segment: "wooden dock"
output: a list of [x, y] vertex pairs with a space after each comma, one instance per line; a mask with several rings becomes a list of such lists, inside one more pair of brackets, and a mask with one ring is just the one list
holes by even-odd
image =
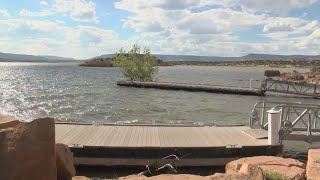
[[233, 94], [248, 95], [260, 96], [264, 95], [264, 91], [254, 88], [251, 89], [246, 87], [229, 86], [219, 85], [215, 85], [195, 84], [180, 83], [164, 82], [149, 82], [129, 81], [119, 81], [118, 80], [117, 85], [122, 86], [132, 87], [145, 88], [155, 88], [159, 89], [176, 90], [195, 91], [199, 91], [215, 93]]
[[282, 152], [282, 146], [269, 146], [265, 134], [251, 129], [245, 126], [229, 127], [194, 127], [188, 126], [182, 127], [158, 126], [148, 125], [150, 126], [102, 125], [74, 124], [56, 124], [56, 143], [63, 143], [69, 146], [74, 154], [74, 163], [77, 165], [92, 165], [115, 166], [144, 166], [162, 158], [166, 156], [174, 154], [182, 158], [176, 163], [180, 166], [221, 166], [233, 160], [243, 157], [259, 155], [277, 155]]

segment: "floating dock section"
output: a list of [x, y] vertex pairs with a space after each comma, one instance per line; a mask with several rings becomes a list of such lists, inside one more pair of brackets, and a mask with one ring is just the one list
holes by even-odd
[[[196, 127], [190, 126], [179, 126], [133, 125], [100, 125], [78, 124], [60, 124], [56, 123], [56, 143], [60, 143], [67, 144], [70, 148], [74, 155], [74, 164], [79, 165], [106, 166], [144, 166], [159, 160], [169, 155], [175, 155], [181, 159], [175, 163], [179, 166], [224, 166], [230, 161], [244, 157], [262, 155], [279, 155], [282, 151], [282, 145], [272, 146], [268, 144], [266, 134], [249, 128], [245, 126], [227, 127], [220, 127], [200, 126]], [[168, 162], [172, 162], [171, 158]]]
[[122, 86], [132, 87], [145, 88], [155, 88], [159, 89], [176, 90], [195, 91], [199, 91], [215, 93], [233, 94], [248, 95], [260, 96], [264, 95], [264, 91], [254, 88], [239, 87], [235, 86], [214, 85], [194, 84], [181, 83], [163, 82], [149, 82], [129, 81], [119, 81], [118, 80], [117, 85]]

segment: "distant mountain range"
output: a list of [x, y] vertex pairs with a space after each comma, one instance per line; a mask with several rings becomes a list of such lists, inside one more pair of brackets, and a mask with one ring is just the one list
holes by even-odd
[[[229, 57], [209, 56], [205, 56], [183, 55], [166, 55], [156, 54], [155, 56], [159, 59], [166, 61], [234, 61], [257, 60], [278, 60], [276, 61], [283, 60], [320, 60], [320, 55], [314, 55], [316, 56], [308, 55], [284, 55], [262, 54], [249, 54], [244, 56], [238, 57]], [[26, 62], [67, 62], [78, 61], [75, 59], [56, 56], [47, 56], [45, 55], [41, 56], [21, 54], [1, 53], [0, 51], [0, 62], [2, 61], [9, 62], [13, 61]], [[91, 58], [88, 60], [99, 58], [112, 58], [115, 54], [107, 54]]]
[[0, 62], [4, 61], [5, 62], [19, 61], [22, 62], [65, 62], [76, 61], [76, 59], [70, 58], [61, 57], [57, 56], [39, 56], [33, 55], [19, 54], [5, 53], [1, 53], [0, 51]]
[[[159, 59], [166, 61], [235, 61], [256, 60], [320, 60], [320, 55], [314, 55], [316, 56], [308, 55], [283, 55], [263, 54], [249, 54], [244, 56], [238, 57], [229, 57], [209, 56], [203, 56], [183, 55], [165, 55], [155, 54], [155, 56]], [[90, 59], [103, 58], [111, 58], [115, 55], [113, 54], [107, 54], [99, 56]]]

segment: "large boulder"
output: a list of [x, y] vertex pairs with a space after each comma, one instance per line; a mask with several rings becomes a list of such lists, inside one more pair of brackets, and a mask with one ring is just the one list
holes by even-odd
[[71, 178], [73, 179], [71, 180], [92, 180], [90, 178], [83, 176], [75, 176]]
[[262, 179], [255, 179], [249, 176], [249, 175], [238, 173], [216, 173], [212, 176], [211, 176], [210, 180], [264, 180]]
[[320, 178], [320, 149], [310, 149], [308, 152], [308, 159], [306, 171], [306, 176], [308, 180], [319, 180]]
[[281, 75], [280, 71], [278, 70], [267, 70], [264, 72], [264, 76], [269, 77], [276, 77]]
[[57, 145], [56, 143], [56, 156], [57, 174], [58, 180], [71, 180], [73, 176], [75, 176], [76, 173], [75, 168], [73, 162], [73, 154], [70, 150], [70, 149], [67, 145], [58, 143]]
[[265, 179], [264, 176], [262, 169], [259, 167], [251, 164], [245, 163], [240, 167], [239, 171], [234, 171], [223, 173], [215, 173], [212, 177], [211, 175], [211, 180], [239, 180], [237, 179], [246, 180], [263, 180]]
[[25, 179], [36, 180], [57, 180], [56, 170], [55, 147], [55, 128], [54, 119], [50, 118], [35, 119], [32, 122], [22, 123], [10, 128], [0, 130], [0, 180], [21, 180]]
[[202, 176], [186, 174], [161, 174], [163, 175], [151, 176], [153, 177], [148, 177], [141, 175], [132, 175], [125, 177], [121, 177], [117, 180], [168, 180], [166, 179], [171, 180], [211, 180], [210, 176]]
[[21, 122], [19, 121], [15, 118], [16, 117], [5, 115], [0, 115], [0, 129], [7, 129], [5, 128], [13, 127], [19, 124]]
[[270, 156], [257, 156], [255, 157], [248, 157], [233, 161], [227, 164], [226, 169], [226, 173], [231, 173], [240, 172], [241, 167], [245, 164], [246, 165], [253, 165], [261, 168], [266, 178], [271, 177], [272, 177], [297, 180], [298, 179], [304, 179], [306, 172], [305, 168], [305, 164], [297, 160], [293, 159]]

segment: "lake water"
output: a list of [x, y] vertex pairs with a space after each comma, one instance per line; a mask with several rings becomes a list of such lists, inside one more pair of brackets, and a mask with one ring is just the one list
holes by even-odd
[[[97, 123], [160, 123], [183, 124], [242, 124], [247, 125], [251, 109], [256, 102], [264, 100], [271, 101], [299, 102], [310, 103], [319, 103], [319, 100], [307, 98], [285, 97], [278, 95], [268, 95], [264, 97], [220, 94], [201, 92], [171, 91], [167, 90], [147, 89], [120, 87], [115, 84], [117, 80], [122, 79], [117, 68], [103, 68], [81, 67], [76, 64], [12, 63], [0, 63], [0, 114], [11, 114], [22, 120], [30, 120], [34, 118], [47, 116], [54, 117], [58, 121], [67, 121]], [[266, 68], [258, 67], [212, 67], [190, 66], [174, 66], [170, 67], [160, 67], [156, 80], [163, 81], [204, 84], [220, 84], [240, 86], [249, 86], [250, 77], [256, 80], [253, 86], [257, 86], [264, 78], [263, 74]], [[287, 142], [286, 150], [303, 151], [311, 146], [302, 142]], [[294, 69], [279, 69], [283, 72], [289, 72]], [[320, 147], [319, 143], [314, 143], [312, 147]], [[308, 69], [295, 69], [302, 72]]]
[[[264, 97], [220, 94], [201, 92], [192, 92], [118, 87], [115, 82], [121, 78], [117, 68], [103, 68], [81, 67], [76, 64], [10, 63], [0, 63], [0, 113], [10, 113], [21, 119], [28, 120], [38, 117], [50, 116], [55, 118], [59, 121], [91, 122], [100, 123], [183, 123], [238, 124], [247, 124], [248, 117], [251, 109], [256, 102], [261, 100], [318, 103], [319, 101], [312, 99], [285, 97], [271, 95]], [[241, 86], [249, 86], [249, 79], [261, 80], [253, 83], [257, 86], [264, 78], [263, 73], [266, 68], [252, 67], [214, 67], [192, 66], [174, 66], [170, 67], [160, 67], [156, 80], [175, 82], [209, 84], [221, 84]], [[292, 69], [281, 69], [281, 71], [292, 71]], [[298, 69], [298, 71], [306, 71], [306, 69]]]

